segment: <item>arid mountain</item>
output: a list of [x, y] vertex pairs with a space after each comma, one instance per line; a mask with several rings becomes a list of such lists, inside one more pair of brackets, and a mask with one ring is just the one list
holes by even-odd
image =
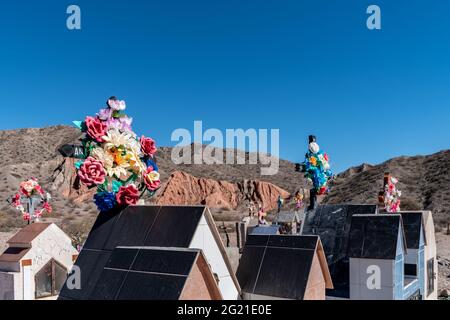
[[[0, 156], [0, 198], [5, 200], [16, 192], [19, 181], [34, 175], [54, 197], [55, 218], [61, 217], [71, 220], [75, 220], [86, 215], [95, 216], [96, 211], [91, 202], [92, 190], [73, 188], [74, 172], [73, 159], [63, 158], [57, 151], [58, 147], [67, 143], [76, 143], [81, 134], [77, 129], [65, 126], [56, 126], [47, 128], [0, 131], [0, 145], [2, 152]], [[405, 157], [395, 158], [376, 166], [365, 164], [348, 170], [337, 176], [331, 185], [331, 193], [322, 200], [326, 203], [376, 203], [384, 172], [390, 172], [399, 179], [399, 188], [403, 193], [403, 209], [432, 209], [440, 220], [450, 216], [450, 150], [427, 156]], [[285, 160], [280, 160], [279, 172], [273, 176], [260, 176], [260, 162], [256, 165], [247, 164], [175, 165], [171, 159], [172, 148], [161, 147], [156, 156], [163, 182], [163, 187], [158, 195], [158, 200], [163, 191], [162, 201], [181, 201], [174, 198], [182, 184], [185, 193], [190, 190], [198, 195], [190, 199], [190, 203], [196, 199], [203, 201], [214, 198], [221, 198], [225, 206], [236, 209], [247, 196], [240, 190], [234, 197], [227, 194], [227, 188], [232, 185], [237, 190], [247, 183], [273, 185], [274, 190], [282, 189], [290, 193], [310, 185], [301, 174], [294, 171], [294, 164]], [[13, 222], [14, 213], [5, 201], [0, 206], [0, 228], [6, 229]], [[249, 158], [250, 154], [246, 153], [240, 157]], [[194, 155], [193, 145], [190, 155]], [[272, 208], [274, 203], [266, 204]]]
[[276, 208], [278, 197], [289, 198], [290, 193], [270, 183], [256, 180], [243, 180], [238, 183], [202, 178], [197, 178], [184, 172], [179, 171], [175, 171], [170, 177], [168, 181], [159, 194], [157, 198], [157, 203], [160, 204], [188, 205], [203, 204], [213, 208], [228, 210], [244, 209], [245, 201], [249, 200], [261, 203], [266, 210], [272, 210]]
[[398, 189], [402, 191], [402, 210], [411, 210], [424, 209], [433, 211], [437, 222], [443, 222], [450, 218], [450, 150], [445, 150], [435, 154], [426, 156], [404, 157], [395, 158], [375, 166], [366, 164], [350, 169], [338, 175], [331, 185], [332, 192], [324, 199], [324, 203], [368, 203], [377, 204], [377, 199], [376, 195], [382, 187], [383, 176], [385, 172], [389, 172], [399, 179]]
[[[11, 209], [6, 199], [17, 192], [18, 184], [25, 179], [32, 176], [38, 179], [46, 190], [52, 194], [54, 211], [47, 219], [58, 223], [64, 228], [72, 233], [81, 228], [88, 228], [98, 213], [91, 200], [94, 190], [74, 185], [75, 179], [74, 159], [62, 157], [57, 150], [63, 144], [77, 144], [81, 135], [77, 129], [66, 126], [55, 126], [46, 128], [0, 131], [0, 146], [3, 152], [0, 156], [0, 199], [3, 199], [0, 206], [0, 231], [6, 231], [23, 225], [21, 218], [15, 210]], [[280, 171], [274, 176], [260, 176], [260, 165], [217, 164], [211, 165], [175, 165], [171, 159], [172, 148], [161, 147], [157, 154], [157, 160], [163, 182], [163, 186], [153, 201], [180, 203], [189, 199], [189, 204], [206, 202], [214, 207], [215, 202], [217, 209], [237, 210], [243, 208], [245, 199], [250, 198], [263, 202], [267, 209], [275, 208], [277, 194], [285, 196], [307, 185], [302, 175], [294, 172], [294, 164], [288, 161], [280, 160]], [[224, 186], [232, 186], [234, 194], [229, 196]], [[183, 201], [175, 196], [179, 192], [184, 192], [185, 196]], [[212, 186], [221, 186], [212, 193]], [[247, 158], [251, 155], [247, 153], [239, 156]], [[189, 197], [187, 189], [194, 194]], [[198, 183], [205, 183], [201, 187]], [[177, 173], [171, 178], [173, 172]]]

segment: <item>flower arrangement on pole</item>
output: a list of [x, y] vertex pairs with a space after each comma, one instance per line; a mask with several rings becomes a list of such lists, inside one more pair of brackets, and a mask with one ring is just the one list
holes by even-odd
[[383, 188], [379, 194], [379, 200], [380, 206], [382, 206], [386, 212], [391, 213], [395, 213], [400, 211], [400, 205], [401, 201], [400, 198], [402, 194], [400, 190], [397, 189], [398, 179], [392, 176], [388, 173], [385, 173], [384, 178]]
[[21, 212], [24, 220], [30, 223], [32, 221], [39, 222], [40, 219], [45, 212], [51, 214], [53, 210], [50, 204], [51, 197], [49, 193], [45, 192], [41, 186], [36, 178], [32, 177], [27, 180], [20, 183], [19, 192], [12, 197], [9, 201], [12, 207]]
[[125, 114], [126, 105], [125, 101], [119, 100], [115, 96], [108, 99], [106, 107], [100, 110], [95, 117], [89, 116], [83, 121], [75, 121], [74, 124], [85, 134], [82, 140], [83, 152], [82, 159], [76, 163], [77, 173], [80, 182], [90, 188], [98, 188], [93, 200], [101, 212], [109, 211], [117, 207], [124, 207], [130, 205], [136, 205], [143, 195], [147, 192], [152, 197], [159, 188], [161, 183], [157, 165], [154, 158], [157, 150], [155, 140], [144, 136], [139, 137], [132, 131], [132, 119]]
[[305, 161], [301, 167], [301, 171], [305, 173], [305, 178], [312, 181], [314, 189], [317, 195], [321, 195], [325, 194], [329, 192], [328, 184], [329, 180], [333, 178], [333, 174], [330, 168], [329, 160], [329, 156], [321, 150], [319, 146], [316, 141], [316, 136], [310, 136], [309, 138], [310, 144], [309, 142], [308, 150], [305, 156]]

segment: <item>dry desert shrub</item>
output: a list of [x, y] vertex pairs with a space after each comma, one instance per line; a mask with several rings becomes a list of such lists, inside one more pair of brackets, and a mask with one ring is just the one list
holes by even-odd
[[26, 225], [23, 220], [19, 214], [12, 214], [11, 212], [2, 210], [0, 213], [0, 232], [9, 232], [14, 229], [23, 227]]
[[71, 217], [67, 217], [62, 221], [61, 226], [62, 230], [67, 233], [72, 240], [74, 246], [80, 245], [81, 246], [83, 245], [87, 237], [89, 232], [94, 224], [95, 218], [90, 217], [86, 217], [81, 220], [71, 219]]

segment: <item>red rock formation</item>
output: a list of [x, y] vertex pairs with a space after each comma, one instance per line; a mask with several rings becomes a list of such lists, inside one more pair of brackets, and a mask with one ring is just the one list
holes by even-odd
[[236, 184], [225, 181], [219, 181], [211, 179], [197, 178], [184, 172], [177, 171], [172, 173], [169, 179], [163, 188], [159, 193], [156, 201], [158, 204], [173, 205], [196, 205], [200, 204], [215, 208], [234, 210], [243, 205], [246, 199], [250, 199], [262, 203], [266, 210], [271, 210], [276, 208], [279, 194], [284, 198], [289, 198], [290, 194], [286, 191], [270, 183], [261, 181], [247, 180]]
[[76, 204], [80, 204], [84, 202], [92, 199], [96, 191], [95, 188], [90, 189], [85, 186], [79, 182], [76, 172], [75, 163], [78, 160], [71, 158], [65, 158], [61, 165], [57, 168], [53, 174], [53, 179], [52, 190], [56, 191], [65, 198], [72, 200]]

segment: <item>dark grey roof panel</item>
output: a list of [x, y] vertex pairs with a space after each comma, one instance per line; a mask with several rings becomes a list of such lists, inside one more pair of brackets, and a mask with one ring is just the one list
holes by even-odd
[[69, 289], [66, 283], [62, 289], [60, 295], [62, 297], [79, 300], [86, 300], [90, 295], [102, 272], [104, 267], [109, 259], [111, 252], [107, 251], [96, 251], [87, 249], [83, 249], [80, 253], [76, 261], [75, 265], [79, 267], [81, 274], [81, 289]]
[[116, 221], [120, 214], [119, 210], [108, 212], [100, 212], [92, 228], [84, 245], [84, 248], [98, 250], [103, 250], [108, 241], [110, 235]]
[[306, 288], [314, 254], [313, 250], [302, 250], [287, 248], [278, 248], [268, 247], [261, 265], [261, 269], [259, 275], [254, 292], [255, 294], [276, 297], [299, 300], [303, 299]]
[[179, 276], [156, 274], [137, 273], [129, 272], [126, 277], [125, 281], [116, 300], [178, 300], [184, 287], [187, 277], [183, 276]]
[[388, 215], [360, 215], [354, 216], [353, 215], [349, 240], [348, 254], [350, 258], [384, 259], [395, 259], [397, 251], [397, 243], [399, 236], [403, 237], [401, 226], [401, 215], [391, 214]]
[[[349, 297], [348, 254], [348, 240], [352, 216], [356, 214], [374, 214], [378, 213], [378, 207], [375, 205], [363, 205], [341, 204], [337, 205], [320, 205], [314, 210], [306, 212], [302, 230], [302, 235], [319, 235], [327, 258], [327, 259], [335, 290], [327, 290], [327, 295], [341, 297]], [[340, 272], [346, 268], [347, 272]]]
[[[156, 300], [177, 299], [181, 293], [187, 278], [193, 266], [200, 251], [199, 249], [159, 248], [134, 247], [130, 248], [124, 247], [120, 247], [115, 249], [112, 253], [107, 265], [102, 271], [100, 276], [88, 298], [95, 300], [114, 300], [119, 299]], [[139, 285], [135, 285], [137, 280], [141, 281]], [[153, 286], [146, 288], [140, 288], [143, 286]]]
[[163, 250], [142, 249], [139, 252], [130, 270], [138, 271], [173, 274], [187, 276], [190, 272], [193, 265], [199, 252], [200, 251], [179, 251], [167, 249], [168, 250]]
[[260, 265], [263, 258], [266, 247], [256, 246], [251, 246], [246, 244], [244, 248], [243, 252], [238, 268], [236, 275], [238, 279], [242, 291], [244, 292], [253, 293], [254, 289], [257, 278]]
[[125, 280], [127, 273], [122, 270], [116, 270], [104, 269], [91, 294], [89, 297], [89, 300], [115, 300]]
[[111, 255], [109, 260], [105, 267], [115, 269], [129, 270], [134, 262], [139, 251], [139, 249], [121, 248], [116, 248]]
[[407, 248], [415, 249], [419, 249], [421, 232], [424, 232], [423, 227], [422, 216], [422, 212], [401, 212], [403, 223], [406, 241]]
[[261, 235], [250, 235], [245, 245], [240, 263], [237, 272], [237, 276], [243, 292], [251, 294], [255, 294], [290, 299], [303, 299], [306, 288], [311, 266], [318, 240], [318, 236], [299, 236], [273, 235], [269, 236]]
[[143, 244], [145, 246], [170, 247], [188, 247], [193, 237], [195, 231], [199, 223], [205, 207], [172, 207], [162, 207], [154, 224], [150, 230]]
[[247, 238], [245, 245], [248, 246], [267, 246], [270, 236], [271, 235], [248, 235]]
[[115, 223], [107, 242], [105, 246], [105, 250], [112, 250], [118, 246], [142, 246], [148, 233], [154, 225], [159, 213], [160, 213], [161, 207], [155, 206], [147, 206], [143, 207], [139, 206], [130, 206], [122, 212]]
[[315, 250], [319, 237], [317, 236], [305, 236], [289, 235], [285, 235], [287, 236], [270, 237], [268, 243], [267, 247], [274, 247], [295, 248], [304, 249]]
[[[187, 248], [190, 244], [205, 209], [205, 206], [166, 207], [155, 206], [130, 206], [121, 212], [117, 211], [100, 213], [90, 233], [75, 265], [81, 268], [82, 274], [82, 290], [68, 290], [66, 286], [61, 293], [61, 298], [78, 299], [86, 299], [91, 295], [105, 267], [116, 269], [125, 269], [134, 259], [135, 252], [124, 251], [119, 255], [110, 258], [112, 250], [118, 247], [128, 246], [137, 247], [147, 246], [162, 247], [178, 247]], [[102, 288], [97, 286], [95, 295], [99, 298], [108, 296]], [[186, 272], [178, 262], [175, 266], [181, 268], [179, 272]], [[153, 266], [154, 268], [165, 269], [166, 265], [160, 264], [159, 267]], [[108, 277], [110, 273], [106, 272], [104, 278]]]

